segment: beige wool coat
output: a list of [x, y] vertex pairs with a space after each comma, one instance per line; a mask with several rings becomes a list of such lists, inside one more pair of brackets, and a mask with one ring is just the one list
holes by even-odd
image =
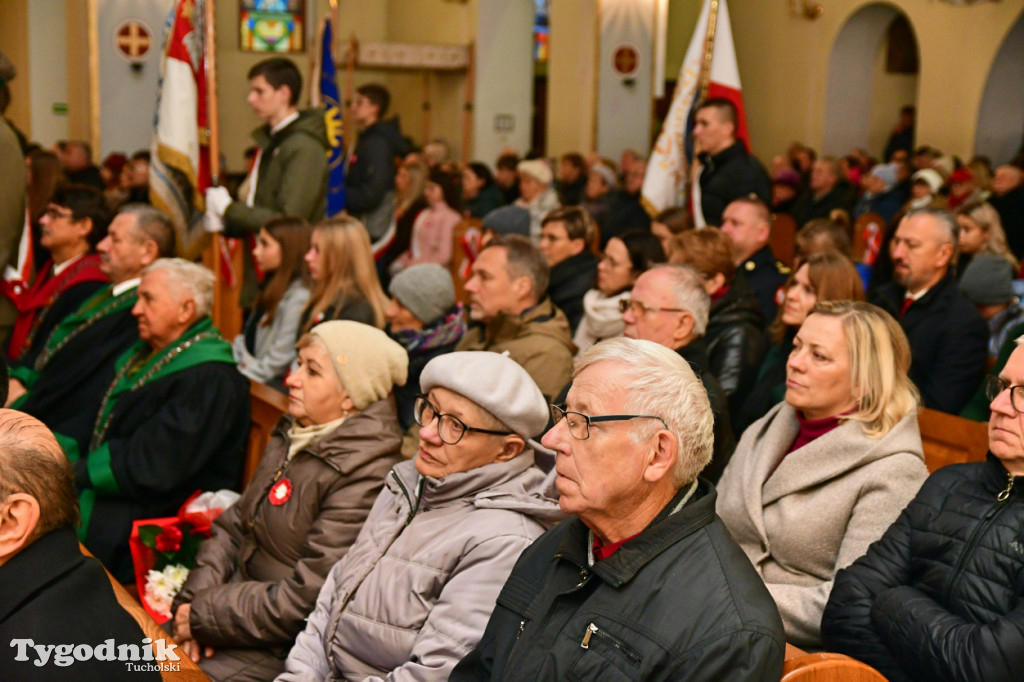
[[[914, 496], [927, 477], [916, 413], [909, 414], [881, 439], [866, 437], [861, 423], [849, 421], [786, 456], [800, 429], [795, 409], [783, 401], [745, 431], [719, 482], [717, 511], [766, 584], [780, 609], [788, 641], [800, 647], [820, 647], [820, 622], [836, 573], [864, 554], [871, 543], [880, 538]], [[778, 464], [770, 479], [767, 475]]]

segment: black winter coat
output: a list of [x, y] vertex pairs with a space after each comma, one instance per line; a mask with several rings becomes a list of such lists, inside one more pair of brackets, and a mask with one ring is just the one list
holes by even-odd
[[[146, 635], [128, 612], [119, 605], [108, 577], [99, 561], [82, 555], [73, 528], [59, 528], [37, 539], [0, 566], [0, 669], [4, 682], [118, 682], [147, 682], [161, 680], [158, 671], [129, 670], [124, 661], [75, 660], [59, 665], [53, 663], [58, 653], [50, 652], [46, 665], [36, 666], [39, 653], [23, 643], [12, 645], [15, 639], [30, 639], [37, 645], [88, 645], [93, 648], [112, 638], [115, 645], [134, 645], [141, 648]], [[26, 660], [16, 661], [20, 646], [25, 648]]]
[[595, 563], [587, 558], [592, 535], [578, 518], [565, 521], [543, 535], [523, 552], [498, 598], [480, 644], [461, 661], [449, 679], [455, 681], [505, 680], [537, 682], [555, 680], [618, 682], [629, 680], [760, 680], [776, 682], [781, 675], [785, 643], [783, 627], [775, 605], [760, 578], [715, 513], [716, 494], [712, 485], [702, 480], [694, 496], [677, 513], [672, 513], [691, 486], [686, 485], [641, 534], [623, 544], [613, 556]]
[[747, 152], [743, 142], [738, 141], [730, 147], [716, 155], [700, 154], [701, 170], [699, 180], [701, 191], [701, 206], [706, 225], [720, 226], [723, 212], [728, 204], [738, 198], [754, 194], [767, 204], [771, 204], [771, 182], [766, 172], [758, 160]]
[[397, 117], [375, 123], [360, 133], [354, 151], [347, 164], [345, 177], [346, 193], [346, 208], [350, 214], [361, 214], [369, 212], [378, 207], [388, 191], [393, 190], [396, 171], [394, 157], [404, 154], [406, 145], [401, 136]]
[[764, 327], [760, 303], [742, 280], [736, 279], [728, 292], [711, 306], [708, 324], [704, 338], [707, 344], [711, 371], [717, 378], [728, 399], [730, 414], [737, 414], [750, 390], [756, 382], [759, 369], [766, 352], [767, 344], [763, 332]]
[[583, 298], [587, 291], [595, 287], [598, 259], [588, 250], [583, 251], [551, 267], [548, 293], [553, 303], [564, 312], [569, 321], [570, 329], [574, 334], [584, 314]]
[[714, 446], [712, 460], [700, 474], [716, 485], [735, 448], [736, 444], [726, 396], [719, 382], [710, 369], [707, 346], [703, 338], [699, 338], [684, 347], [677, 349], [678, 354], [687, 362], [703, 384], [714, 416]]
[[893, 682], [906, 680], [1011, 682], [1024, 679], [1024, 477], [1013, 478], [991, 453], [986, 462], [947, 466], [934, 473], [885, 535], [870, 547], [866, 555], [838, 574], [821, 624], [826, 648], [850, 655], [878, 669]]
[[956, 277], [950, 272], [943, 279], [910, 307], [902, 318], [898, 315], [906, 291], [897, 282], [891, 282], [881, 287], [872, 302], [886, 309], [898, 320], [906, 335], [911, 349], [912, 359], [909, 376], [920, 391], [926, 407], [957, 415], [966, 405], [984, 377], [989, 335], [988, 326], [977, 310], [959, 290]]

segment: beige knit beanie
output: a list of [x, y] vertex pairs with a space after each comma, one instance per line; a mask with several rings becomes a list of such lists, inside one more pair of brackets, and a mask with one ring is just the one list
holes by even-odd
[[362, 323], [345, 320], [335, 320], [322, 323], [312, 328], [310, 333], [323, 342], [336, 372], [356, 408], [361, 410], [371, 404], [388, 396], [394, 385], [404, 385], [407, 379], [408, 363], [408, 352], [379, 329]]

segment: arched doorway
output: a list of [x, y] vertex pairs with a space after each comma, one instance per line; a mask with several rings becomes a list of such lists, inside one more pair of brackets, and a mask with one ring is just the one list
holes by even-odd
[[1007, 163], [1024, 147], [1024, 13], [1022, 13], [1008, 33], [992, 65], [981, 102], [975, 139], [975, 154], [988, 156], [995, 164]]
[[916, 104], [918, 79], [918, 48], [915, 35], [906, 15], [892, 5], [876, 3], [861, 8], [848, 19], [838, 34], [829, 59], [825, 112], [823, 151], [828, 154], [843, 155], [855, 148], [865, 147], [873, 155], [881, 156], [901, 107]]

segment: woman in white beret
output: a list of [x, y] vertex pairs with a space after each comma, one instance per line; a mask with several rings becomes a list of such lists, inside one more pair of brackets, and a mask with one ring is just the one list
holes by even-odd
[[392, 387], [406, 383], [408, 359], [406, 351], [379, 329], [353, 321], [330, 321], [316, 326], [298, 342], [298, 366], [285, 381], [289, 391], [289, 411], [276, 426], [256, 472], [238, 501], [214, 522], [211, 538], [201, 545], [196, 564], [173, 605], [174, 635], [184, 652], [193, 657], [213, 680], [268, 680], [281, 672], [287, 655], [332, 566], [350, 550], [391, 468], [402, 460], [399, 453], [401, 437]]
[[305, 627], [289, 655], [281, 681], [333, 679], [387, 680], [446, 680], [455, 664], [478, 643], [502, 587], [522, 550], [561, 517], [552, 482], [536, 465], [531, 439], [546, 427], [549, 410], [539, 389], [522, 367], [503, 355], [487, 352], [455, 352], [430, 360], [420, 378], [422, 394], [415, 407], [420, 439], [416, 457], [393, 468], [356, 543], [331, 571]]

